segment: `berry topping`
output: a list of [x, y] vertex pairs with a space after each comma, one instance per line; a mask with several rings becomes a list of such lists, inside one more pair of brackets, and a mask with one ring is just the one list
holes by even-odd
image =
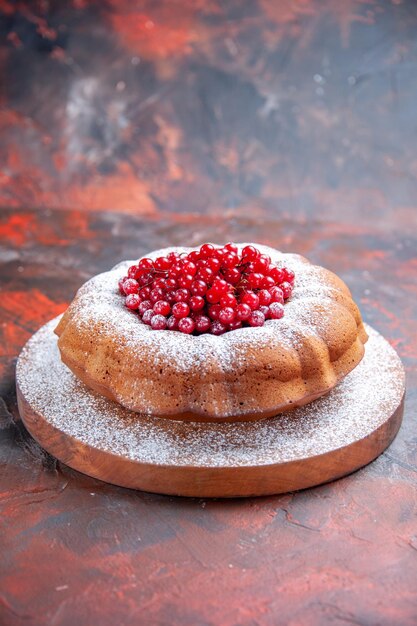
[[163, 300], [159, 300], [154, 304], [153, 309], [154, 312], [159, 315], [166, 316], [170, 313], [171, 309], [170, 304], [167, 302]]
[[199, 296], [192, 296], [189, 301], [189, 305], [192, 311], [199, 311], [203, 309], [205, 305], [205, 301], [203, 297]]
[[151, 321], [151, 325], [152, 329], [157, 330], [164, 330], [167, 326], [167, 320], [165, 316], [158, 314], [156, 314], [152, 316]]
[[164, 291], [159, 287], [155, 287], [150, 293], [149, 300], [150, 298], [151, 302], [155, 303], [160, 300], [162, 300], [164, 295]]
[[294, 287], [295, 275], [291, 269], [273, 264], [269, 256], [261, 253], [254, 245], [248, 245], [240, 249], [232, 242], [222, 247], [206, 244], [188, 254], [173, 252], [154, 260], [143, 258], [129, 268], [127, 274], [118, 281], [118, 288], [127, 308], [136, 314], [153, 330], [173, 330], [187, 334], [209, 333], [216, 335], [249, 326], [260, 327], [268, 320], [280, 320], [284, 314], [284, 304], [291, 296]]
[[259, 255], [260, 257], [260, 252], [253, 246], [252, 245], [248, 245], [243, 248], [242, 253], [242, 257], [244, 261], [250, 261], [248, 262], [254, 261], [256, 260]]
[[235, 316], [235, 312], [233, 308], [229, 307], [225, 307], [220, 310], [218, 318], [220, 322], [221, 322], [226, 325], [231, 323], [234, 320]]
[[244, 303], [240, 303], [236, 308], [236, 318], [241, 321], [247, 320], [249, 317], [251, 313], [251, 309], [249, 305]]
[[138, 293], [139, 289], [139, 285], [137, 281], [135, 279], [129, 278], [123, 282], [123, 286], [124, 292], [127, 295], [131, 294]]
[[237, 305], [237, 301], [235, 296], [231, 293], [228, 293], [221, 297], [220, 302], [221, 306], [224, 307], [228, 307], [235, 308]]
[[139, 295], [137, 294], [132, 293], [132, 294], [127, 295], [125, 302], [127, 308], [134, 310], [138, 309], [139, 306], [141, 302]]
[[126, 295], [125, 293], [124, 286], [123, 286], [125, 281], [127, 278], [128, 277], [124, 277], [119, 279], [118, 284], [119, 291], [121, 295]]
[[208, 310], [209, 317], [213, 320], [215, 320], [219, 318], [219, 314], [221, 310], [221, 306], [220, 304], [216, 304], [209, 307]]
[[170, 330], [177, 330], [178, 328], [178, 319], [174, 316], [173, 315], [169, 317], [167, 321], [167, 328]]
[[285, 282], [281, 283], [281, 291], [282, 289], [284, 299], [288, 299], [290, 296], [292, 292], [292, 285], [288, 282]]
[[242, 303], [247, 304], [252, 310], [256, 310], [259, 306], [260, 301], [258, 295], [252, 291], [246, 291], [248, 292], [244, 293], [241, 299]]
[[148, 309], [143, 313], [142, 317], [142, 321], [146, 324], [150, 325], [152, 317], [156, 315], [152, 309]]
[[262, 289], [258, 294], [260, 304], [263, 305], [268, 305], [270, 304], [272, 300], [272, 296], [268, 290], [266, 289]]
[[252, 312], [248, 320], [249, 324], [254, 327], [263, 326], [265, 322], [265, 317], [263, 313], [259, 310], [255, 310], [257, 311], [252, 311]]
[[242, 328], [242, 322], [238, 320], [236, 320], [228, 324], [228, 330], [237, 330], [238, 328]]
[[270, 319], [279, 319], [283, 317], [284, 313], [284, 307], [281, 303], [275, 302], [273, 302], [269, 307], [269, 315]]
[[227, 330], [227, 326], [223, 325], [219, 320], [214, 320], [216, 321], [213, 321], [210, 327], [210, 330], [211, 334], [215, 335], [219, 335], [224, 334]]
[[211, 323], [210, 318], [204, 315], [197, 315], [195, 319], [195, 330], [201, 333], [204, 333], [208, 331], [211, 325]]
[[138, 268], [145, 271], [154, 269], [154, 264], [152, 260], [148, 258], [142, 258], [138, 263]]
[[[150, 300], [144, 300], [139, 304], [138, 309], [138, 311], [140, 315], [143, 315], [147, 310], [152, 309], [152, 304]], [[127, 302], [127, 298], [126, 301], [126, 306], [128, 306]]]
[[185, 302], [177, 302], [177, 303], [173, 305], [172, 310], [173, 315], [178, 318], [178, 319], [187, 317], [190, 311], [190, 309], [189, 305]]
[[195, 328], [195, 324], [193, 320], [189, 317], [185, 317], [181, 319], [180, 318], [178, 325], [178, 329], [182, 332], [186, 334], [191, 334]]

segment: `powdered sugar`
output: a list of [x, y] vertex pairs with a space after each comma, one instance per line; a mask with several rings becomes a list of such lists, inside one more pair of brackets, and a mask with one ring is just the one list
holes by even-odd
[[[57, 340], [53, 332], [58, 320], [52, 320], [32, 337], [21, 353], [17, 367], [17, 380], [22, 393], [33, 409], [59, 430], [91, 447], [143, 463], [173, 466], [225, 467], [282, 463], [320, 454], [349, 445], [353, 441], [367, 436], [383, 423], [399, 405], [405, 388], [404, 372], [400, 359], [384, 338], [371, 328], [367, 327], [369, 338], [363, 360], [343, 381], [326, 396], [304, 407], [270, 419], [249, 423], [188, 423], [155, 418], [131, 412], [89, 390], [62, 364], [57, 347]], [[237, 332], [231, 332], [232, 341]]]
[[[300, 346], [300, 331], [306, 336], [314, 335], [319, 325], [323, 323], [323, 312], [317, 313], [317, 305], [333, 300], [335, 289], [327, 284], [323, 276], [324, 269], [313, 265], [297, 254], [285, 254], [266, 246], [255, 244], [261, 252], [270, 256], [273, 263], [291, 268], [296, 273], [296, 282], [290, 303], [285, 305], [285, 317], [279, 320], [268, 320], [262, 328], [249, 327], [229, 332], [219, 337], [206, 334], [199, 336], [191, 336], [175, 331], [154, 331], [140, 320], [136, 314], [126, 309], [123, 298], [119, 295], [117, 285], [119, 278], [126, 274], [128, 268], [136, 261], [125, 261], [117, 265], [110, 271], [94, 277], [81, 287], [70, 309], [72, 322], [80, 327], [90, 328], [93, 323], [97, 332], [107, 337], [117, 338], [118, 342], [136, 349], [145, 340], [153, 355], [155, 366], [164, 365], [168, 360], [177, 371], [189, 371], [205, 360], [206, 355], [216, 355], [217, 361], [225, 371], [235, 371], [239, 366], [239, 347], [256, 347], [261, 343], [279, 347], [296, 348]], [[160, 249], [147, 255], [154, 259], [169, 252], [188, 253], [192, 248], [176, 248]], [[303, 300], [302, 310], [309, 315], [309, 323], [298, 320], [297, 316], [300, 309], [297, 301]], [[237, 244], [241, 250], [247, 244]]]

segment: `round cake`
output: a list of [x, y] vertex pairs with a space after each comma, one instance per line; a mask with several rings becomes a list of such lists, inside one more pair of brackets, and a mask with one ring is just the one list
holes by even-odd
[[[132, 266], [132, 261], [121, 262], [111, 270], [94, 277], [81, 287], [56, 328], [62, 361], [90, 388], [134, 411], [158, 417], [196, 421], [246, 421], [266, 418], [310, 402], [326, 393], [359, 364], [367, 337], [359, 311], [345, 283], [329, 270], [312, 264], [300, 255], [282, 253], [274, 249], [256, 244], [256, 248], [276, 266], [289, 268], [295, 281], [281, 312], [276, 306], [276, 319], [269, 319], [266, 312], [252, 311], [248, 326], [239, 322], [231, 323], [223, 335], [214, 331], [223, 325], [217, 320], [212, 323], [212, 335], [206, 332], [196, 333], [194, 321], [183, 323], [182, 332], [175, 326], [158, 325], [163, 315], [156, 315], [152, 326], [127, 306], [128, 299], [121, 296], [118, 284]], [[166, 258], [171, 253], [186, 255], [197, 249], [187, 248], [168, 248], [148, 254], [148, 260]], [[250, 244], [237, 244], [240, 255], [242, 250]]]

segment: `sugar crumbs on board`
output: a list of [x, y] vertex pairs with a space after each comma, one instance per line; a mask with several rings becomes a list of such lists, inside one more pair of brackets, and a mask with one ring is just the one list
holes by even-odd
[[23, 394], [33, 408], [58, 429], [92, 447], [141, 462], [171, 465], [192, 465], [206, 467], [222, 467], [281, 463], [343, 447], [375, 430], [398, 405], [404, 392], [404, 372], [398, 356], [385, 339], [371, 328], [367, 327], [369, 338], [364, 359], [341, 383], [325, 396], [306, 406], [270, 419], [247, 423], [186, 423], [133, 413], [91, 391], [72, 374], [60, 359], [56, 337], [53, 332], [58, 320], [53, 320], [32, 337], [22, 352], [17, 369], [17, 380]]

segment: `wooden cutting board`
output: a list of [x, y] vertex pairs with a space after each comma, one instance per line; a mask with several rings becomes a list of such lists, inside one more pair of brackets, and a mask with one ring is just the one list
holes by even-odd
[[392, 442], [401, 424], [405, 389], [405, 375], [399, 356], [384, 338], [368, 326], [369, 339], [364, 358], [357, 368], [326, 396], [292, 412], [252, 423], [194, 423], [160, 419], [131, 412], [89, 390], [61, 363], [53, 330], [58, 320], [52, 320], [36, 333], [22, 351], [17, 364], [17, 396], [22, 420], [33, 437], [51, 454], [74, 469], [107, 482], [127, 487], [165, 494], [202, 497], [236, 497], [275, 494], [302, 489], [330, 481], [350, 473], [372, 461]]

